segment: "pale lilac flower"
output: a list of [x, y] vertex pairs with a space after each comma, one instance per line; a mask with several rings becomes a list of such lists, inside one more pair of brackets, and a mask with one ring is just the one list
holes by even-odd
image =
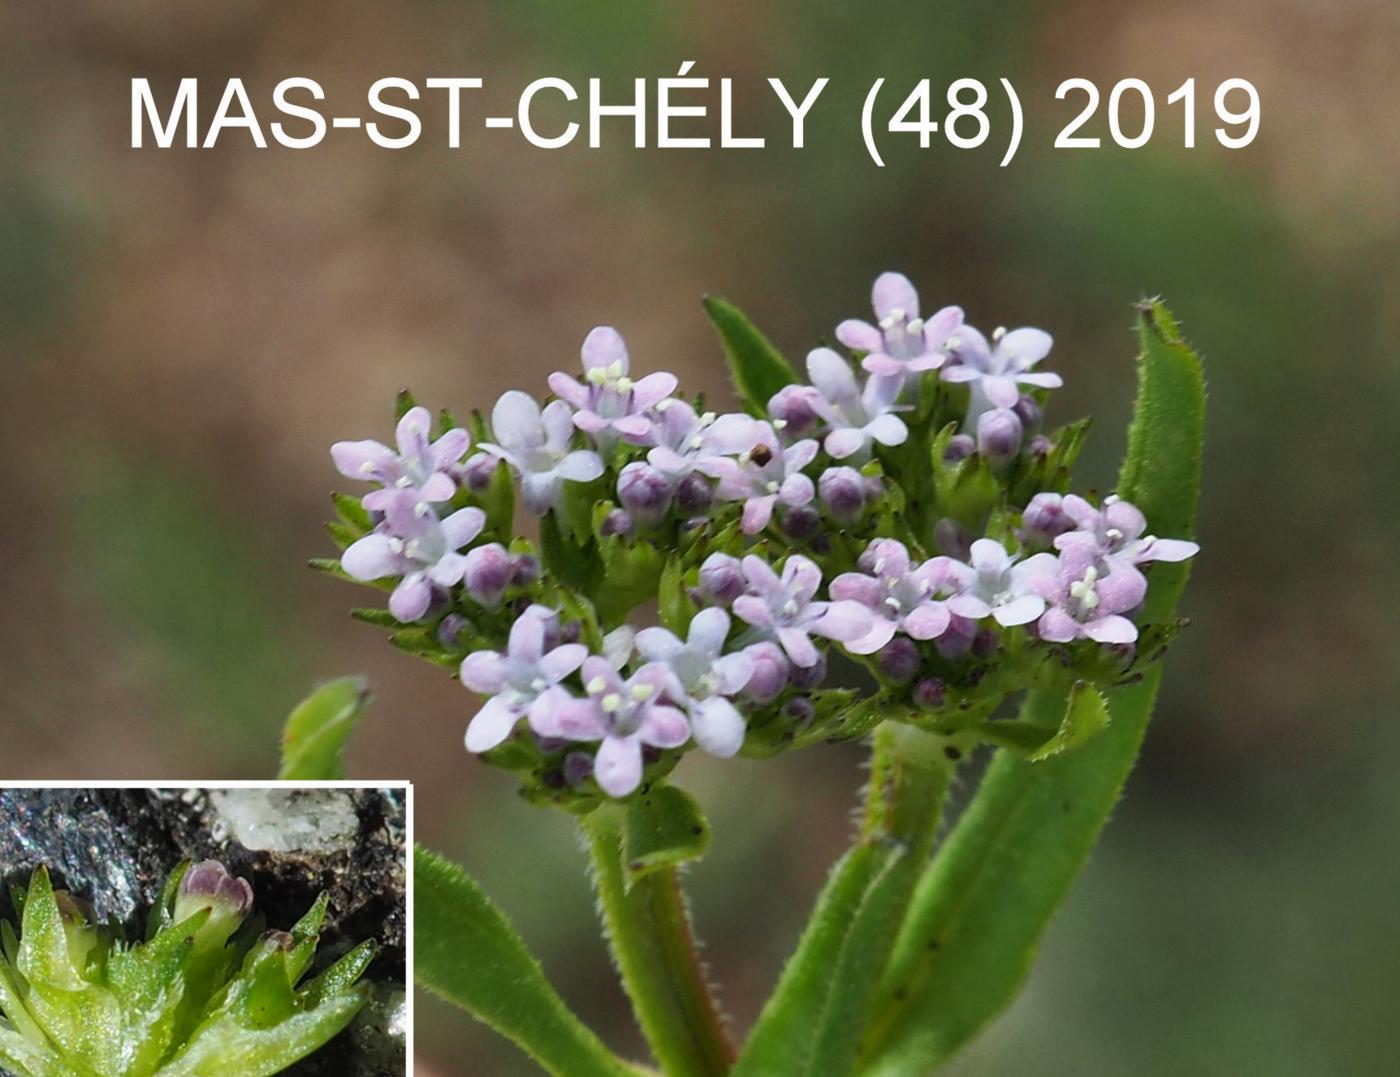
[[534, 731], [544, 734], [550, 726], [548, 715], [566, 695], [557, 684], [580, 667], [587, 656], [587, 647], [575, 642], [548, 648], [548, 623], [555, 613], [543, 607], [531, 607], [517, 618], [511, 628], [505, 653], [483, 650], [467, 655], [460, 668], [461, 682], [472, 691], [491, 696], [472, 719], [466, 733], [466, 747], [473, 752], [484, 752], [506, 740], [519, 719], [527, 716]]
[[816, 348], [808, 354], [807, 367], [813, 388], [809, 396], [811, 406], [830, 428], [823, 443], [827, 453], [835, 459], [861, 458], [868, 455], [872, 441], [889, 447], [901, 444], [909, 437], [906, 425], [893, 411], [903, 382], [899, 376], [870, 375], [863, 389], [858, 386], [853, 370], [841, 356], [829, 348]]
[[613, 797], [624, 797], [639, 786], [643, 770], [642, 745], [665, 749], [681, 747], [692, 734], [684, 712], [664, 702], [664, 693], [673, 675], [665, 665], [650, 662], [625, 681], [605, 657], [592, 656], [584, 661], [582, 672], [587, 698], [562, 700], [552, 709], [545, 734], [575, 741], [601, 741], [594, 760], [594, 773], [599, 786]]
[[752, 660], [752, 673], [744, 688], [744, 694], [761, 703], [770, 702], [778, 696], [787, 685], [793, 668], [782, 648], [772, 640], [763, 640], [747, 646], [743, 651]]
[[721, 605], [728, 605], [744, 591], [745, 583], [740, 558], [718, 552], [709, 555], [701, 565], [698, 574], [699, 589], [702, 596]]
[[836, 329], [837, 339], [848, 348], [868, 353], [861, 364], [871, 374], [887, 376], [922, 372], [939, 368], [946, 360], [947, 339], [963, 324], [963, 311], [957, 306], [944, 307], [926, 320], [920, 318], [918, 294], [906, 276], [894, 272], [884, 272], [877, 278], [872, 289], [872, 302], [877, 324], [873, 325], [857, 319], [844, 320]]
[[434, 587], [448, 588], [462, 580], [466, 567], [466, 558], [457, 551], [472, 542], [485, 526], [485, 514], [478, 508], [463, 508], [440, 520], [427, 502], [420, 500], [416, 490], [401, 490], [384, 506], [385, 519], [375, 530], [349, 546], [341, 556], [341, 568], [354, 579], [368, 581], [392, 577], [402, 577], [388, 599], [390, 612], [401, 622], [417, 621], [426, 613], [432, 600]]
[[1044, 552], [1018, 562], [998, 541], [984, 538], [971, 543], [970, 563], [951, 562], [949, 576], [961, 592], [949, 600], [948, 607], [953, 614], [974, 621], [990, 616], [1004, 627], [1026, 624], [1040, 616], [1045, 607], [1045, 601], [1036, 585], [1036, 579], [1054, 575], [1058, 567], [1055, 556]]
[[820, 419], [811, 406], [811, 387], [799, 385], [787, 385], [771, 397], [768, 403], [768, 411], [775, 429], [786, 439], [799, 439], [813, 429]]
[[663, 400], [655, 409], [658, 416], [652, 428], [652, 436], [657, 446], [650, 450], [647, 459], [650, 464], [673, 479], [684, 477], [697, 469], [705, 470], [704, 464], [717, 457], [736, 456], [753, 448], [758, 442], [761, 433], [758, 422], [749, 416], [738, 413], [717, 414], [713, 412], [698, 413], [686, 402], [677, 399]]
[[371, 511], [382, 512], [397, 491], [411, 489], [424, 501], [432, 503], [450, 502], [458, 487], [451, 473], [470, 447], [471, 439], [467, 430], [456, 428], [448, 431], [435, 441], [430, 440], [432, 416], [428, 409], [418, 406], [409, 409], [399, 420], [396, 430], [397, 452], [375, 440], [336, 442], [331, 449], [333, 461], [341, 474], [350, 479], [378, 482], [383, 488], [365, 495], [361, 502]]
[[864, 477], [856, 469], [846, 466], [827, 468], [818, 480], [818, 489], [821, 500], [838, 523], [853, 523], [859, 520], [864, 511], [867, 491]]
[[687, 711], [694, 740], [711, 755], [726, 758], [737, 753], [744, 739], [746, 724], [741, 714], [727, 698], [742, 690], [754, 672], [754, 660], [743, 652], [723, 654], [731, 619], [722, 609], [711, 607], [698, 612], [692, 619], [684, 642], [665, 628], [653, 627], [641, 630], [636, 637], [637, 650], [647, 661], [665, 664], [677, 680], [667, 694]]
[[995, 347], [990, 346], [984, 336], [972, 326], [963, 325], [949, 342], [949, 349], [956, 362], [943, 366], [941, 376], [944, 381], [970, 384], [971, 396], [966, 425], [972, 428], [982, 413], [993, 408], [1014, 408], [1019, 401], [1022, 386], [1037, 388], [1054, 388], [1063, 385], [1061, 377], [1054, 373], [1033, 371], [1033, 367], [1050, 352], [1053, 337], [1039, 329], [1022, 328], [994, 333]]
[[822, 656], [809, 637], [814, 634], [849, 644], [867, 635], [873, 626], [871, 614], [861, 603], [852, 601], [813, 601], [821, 580], [821, 570], [808, 558], [795, 554], [788, 557], [781, 577], [760, 557], [749, 555], [742, 562], [750, 590], [733, 602], [734, 613], [749, 624], [775, 637], [795, 665], [806, 668], [816, 664]]
[[518, 390], [510, 390], [503, 394], [493, 409], [492, 424], [496, 444], [484, 443], [481, 447], [506, 461], [519, 474], [523, 500], [528, 510], [540, 516], [557, 507], [564, 481], [587, 482], [603, 475], [604, 465], [600, 456], [593, 451], [569, 449], [573, 426], [569, 405], [561, 401], [553, 401], [542, 410], [532, 397]]
[[1055, 546], [1063, 551], [1083, 544], [1092, 548], [1099, 557], [1132, 565], [1153, 561], [1177, 562], [1189, 559], [1199, 551], [1199, 545], [1188, 540], [1162, 539], [1151, 535], [1143, 536], [1147, 520], [1136, 507], [1113, 494], [1106, 498], [1100, 511], [1083, 498], [1076, 495], [1067, 495], [1063, 502], [1063, 510], [1074, 522], [1078, 529], [1060, 534], [1055, 540]]
[[554, 372], [548, 379], [551, 390], [574, 409], [573, 422], [605, 449], [619, 436], [632, 444], [644, 444], [652, 431], [653, 421], [647, 413], [676, 391], [677, 379], [672, 373], [656, 372], [634, 382], [628, 375], [629, 358], [625, 342], [615, 328], [600, 325], [588, 333], [581, 348], [584, 376], [582, 383], [564, 372]]
[[1133, 643], [1138, 637], [1137, 627], [1124, 614], [1139, 606], [1146, 594], [1146, 580], [1138, 570], [1122, 562], [1110, 562], [1106, 573], [1102, 571], [1104, 563], [1093, 547], [1087, 544], [1078, 544], [1066, 549], [1059, 559], [1058, 574], [1037, 577], [1037, 587], [1051, 605], [1040, 618], [1036, 629], [1041, 638], [1053, 642], [1069, 642], [1081, 637], [1108, 644]]
[[815, 457], [818, 450], [817, 442], [809, 439], [784, 447], [769, 424], [760, 422], [758, 443], [737, 459], [715, 457], [703, 464], [707, 471], [719, 480], [716, 493], [722, 500], [745, 501], [741, 523], [744, 534], [757, 534], [768, 525], [776, 504], [780, 502], [790, 507], [806, 505], [815, 497], [814, 483], [802, 471]]
[[948, 606], [938, 595], [948, 582], [953, 564], [948, 558], [932, 558], [918, 565], [913, 564], [906, 547], [895, 539], [877, 539], [868, 546], [859, 559], [863, 573], [844, 573], [833, 580], [830, 589], [832, 599], [856, 601], [873, 613], [873, 625], [865, 636], [847, 643], [847, 649], [855, 654], [872, 654], [886, 646], [898, 630], [918, 640], [935, 639], [947, 629], [950, 618]]

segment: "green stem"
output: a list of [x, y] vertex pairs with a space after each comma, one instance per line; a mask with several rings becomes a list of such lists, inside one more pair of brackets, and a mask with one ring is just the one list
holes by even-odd
[[622, 861], [621, 813], [606, 805], [581, 821], [593, 861], [593, 879], [614, 958], [640, 1026], [667, 1077], [710, 1077], [728, 1072], [735, 1056], [699, 961], [685, 899], [674, 868], [660, 869], [628, 882]]

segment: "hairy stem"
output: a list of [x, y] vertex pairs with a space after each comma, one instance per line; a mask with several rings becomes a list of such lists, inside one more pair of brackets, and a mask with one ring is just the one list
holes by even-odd
[[734, 1056], [717, 1006], [710, 993], [699, 958], [686, 904], [675, 868], [660, 869], [631, 881], [630, 888], [622, 860], [622, 814], [607, 805], [581, 821], [593, 862], [593, 879], [613, 956], [639, 1024], [667, 1077], [710, 1077], [728, 1072]]

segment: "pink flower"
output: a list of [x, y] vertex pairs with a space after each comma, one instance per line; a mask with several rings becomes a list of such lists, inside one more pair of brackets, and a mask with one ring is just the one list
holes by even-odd
[[848, 348], [868, 353], [861, 362], [868, 373], [885, 376], [919, 373], [939, 368], [947, 359], [947, 339], [963, 324], [963, 311], [957, 306], [944, 307], [925, 320], [920, 318], [918, 293], [906, 276], [894, 272], [884, 272], [877, 278], [872, 289], [872, 302], [877, 324], [873, 325], [857, 319], [844, 320], [836, 329], [837, 339]]

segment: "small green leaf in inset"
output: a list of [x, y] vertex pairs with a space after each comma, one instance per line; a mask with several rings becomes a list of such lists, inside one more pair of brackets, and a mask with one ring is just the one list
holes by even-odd
[[668, 784], [660, 784], [634, 796], [627, 804], [622, 853], [629, 881], [633, 881], [649, 873], [701, 857], [707, 849], [710, 834], [709, 825], [698, 803], [686, 792]]
[[768, 400], [785, 386], [801, 381], [793, 367], [739, 309], [725, 299], [711, 296], [704, 300], [705, 308], [722, 341], [729, 363], [731, 378], [735, 388], [749, 410], [758, 416], [766, 416]]
[[284, 727], [282, 758], [279, 780], [295, 781], [314, 780], [339, 780], [345, 777], [342, 755], [347, 742], [370, 699], [367, 683], [363, 677], [345, 677], [330, 682], [320, 687], [293, 710]]

